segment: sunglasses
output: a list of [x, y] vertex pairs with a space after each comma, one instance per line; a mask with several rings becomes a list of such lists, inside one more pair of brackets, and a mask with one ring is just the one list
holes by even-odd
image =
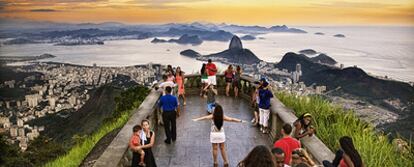
[[278, 164], [284, 163], [284, 160], [280, 160], [282, 161], [276, 161], [277, 165]]

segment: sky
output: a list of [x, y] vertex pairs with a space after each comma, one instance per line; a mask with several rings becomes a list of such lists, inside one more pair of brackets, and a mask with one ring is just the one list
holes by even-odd
[[95, 23], [102, 22], [120, 22], [130, 24], [145, 24], [180, 23], [187, 23], [196, 21], [216, 23], [230, 23], [246, 25], [273, 25], [277, 24], [300, 25], [407, 25], [414, 26], [414, 0], [0, 0], [0, 19], [20, 19], [78, 23], [91, 22]]

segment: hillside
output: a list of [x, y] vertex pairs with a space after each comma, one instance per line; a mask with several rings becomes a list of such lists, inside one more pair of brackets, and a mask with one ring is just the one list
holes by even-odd
[[380, 105], [380, 101], [391, 98], [397, 98], [406, 104], [413, 101], [414, 97], [414, 88], [407, 83], [380, 79], [370, 76], [361, 69], [356, 67], [341, 69], [331, 67], [314, 62], [309, 58], [303, 55], [290, 52], [285, 54], [281, 61], [275, 67], [288, 69], [290, 71], [294, 71], [297, 63], [301, 64], [302, 72], [303, 75], [300, 80], [305, 82], [306, 86], [315, 83], [318, 85], [326, 85], [328, 90], [330, 90], [340, 87], [342, 92], [367, 99], [371, 101], [376, 101], [376, 103]]
[[45, 125], [45, 131], [43, 134], [48, 136], [52, 138], [57, 141], [63, 142], [67, 142], [71, 140], [72, 136], [76, 134], [81, 135], [79, 136], [90, 134], [95, 130], [101, 126], [105, 119], [111, 117], [116, 105], [115, 101], [115, 97], [119, 96], [122, 90], [113, 86], [107, 85], [109, 86], [103, 86], [91, 92], [91, 98], [87, 101], [85, 105], [76, 112], [72, 113], [69, 117], [63, 118], [57, 115], [49, 115], [45, 117], [40, 118], [30, 124], [41, 125]]

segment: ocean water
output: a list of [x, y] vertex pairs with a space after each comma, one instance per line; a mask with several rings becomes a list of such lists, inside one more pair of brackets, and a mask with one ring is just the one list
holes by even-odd
[[[305, 26], [301, 27], [297, 27], [310, 32], [306, 34], [273, 33], [258, 35], [256, 40], [250, 41], [242, 41], [244, 48], [248, 48], [262, 60], [270, 62], [279, 62], [286, 52], [297, 52], [304, 49], [312, 49], [330, 56], [346, 67], [356, 65], [372, 75], [381, 76], [387, 76], [394, 79], [405, 81], [414, 81], [414, 27], [314, 27]], [[52, 61], [86, 65], [91, 65], [95, 63], [100, 66], [121, 66], [143, 64], [151, 62], [155, 63], [170, 64], [174, 66], [180, 66], [188, 73], [193, 73], [199, 71], [202, 62], [186, 57], [180, 55], [179, 52], [188, 49], [192, 49], [202, 54], [209, 54], [219, 52], [228, 48], [229, 42], [204, 41], [201, 45], [196, 46], [188, 45], [181, 45], [173, 43], [162, 43], [154, 44], [149, 42], [153, 39], [148, 39], [144, 40], [127, 40], [105, 41], [105, 45], [63, 46], [54, 46], [51, 44], [36, 44], [0, 46], [0, 56], [35, 56], [47, 53], [57, 56], [56, 58], [40, 60], [41, 61]], [[332, 37], [336, 34], [343, 34], [347, 37], [343, 38]], [[218, 63], [220, 70], [225, 70], [225, 65]], [[325, 33], [325, 35], [314, 35], [315, 31]]]

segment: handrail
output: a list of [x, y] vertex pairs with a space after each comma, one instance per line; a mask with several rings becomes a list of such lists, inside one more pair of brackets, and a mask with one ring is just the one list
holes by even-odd
[[[155, 109], [161, 94], [160, 92], [153, 89], [136, 110], [134, 110], [132, 115], [126, 124], [125, 124], [117, 135], [103, 153], [96, 161], [93, 166], [96, 167], [119, 166], [123, 160], [125, 154], [128, 150], [128, 143], [129, 139], [132, 134], [132, 127], [137, 124], [141, 123], [142, 120], [155, 115], [154, 109]], [[156, 126], [157, 122], [151, 122], [151, 125]]]

